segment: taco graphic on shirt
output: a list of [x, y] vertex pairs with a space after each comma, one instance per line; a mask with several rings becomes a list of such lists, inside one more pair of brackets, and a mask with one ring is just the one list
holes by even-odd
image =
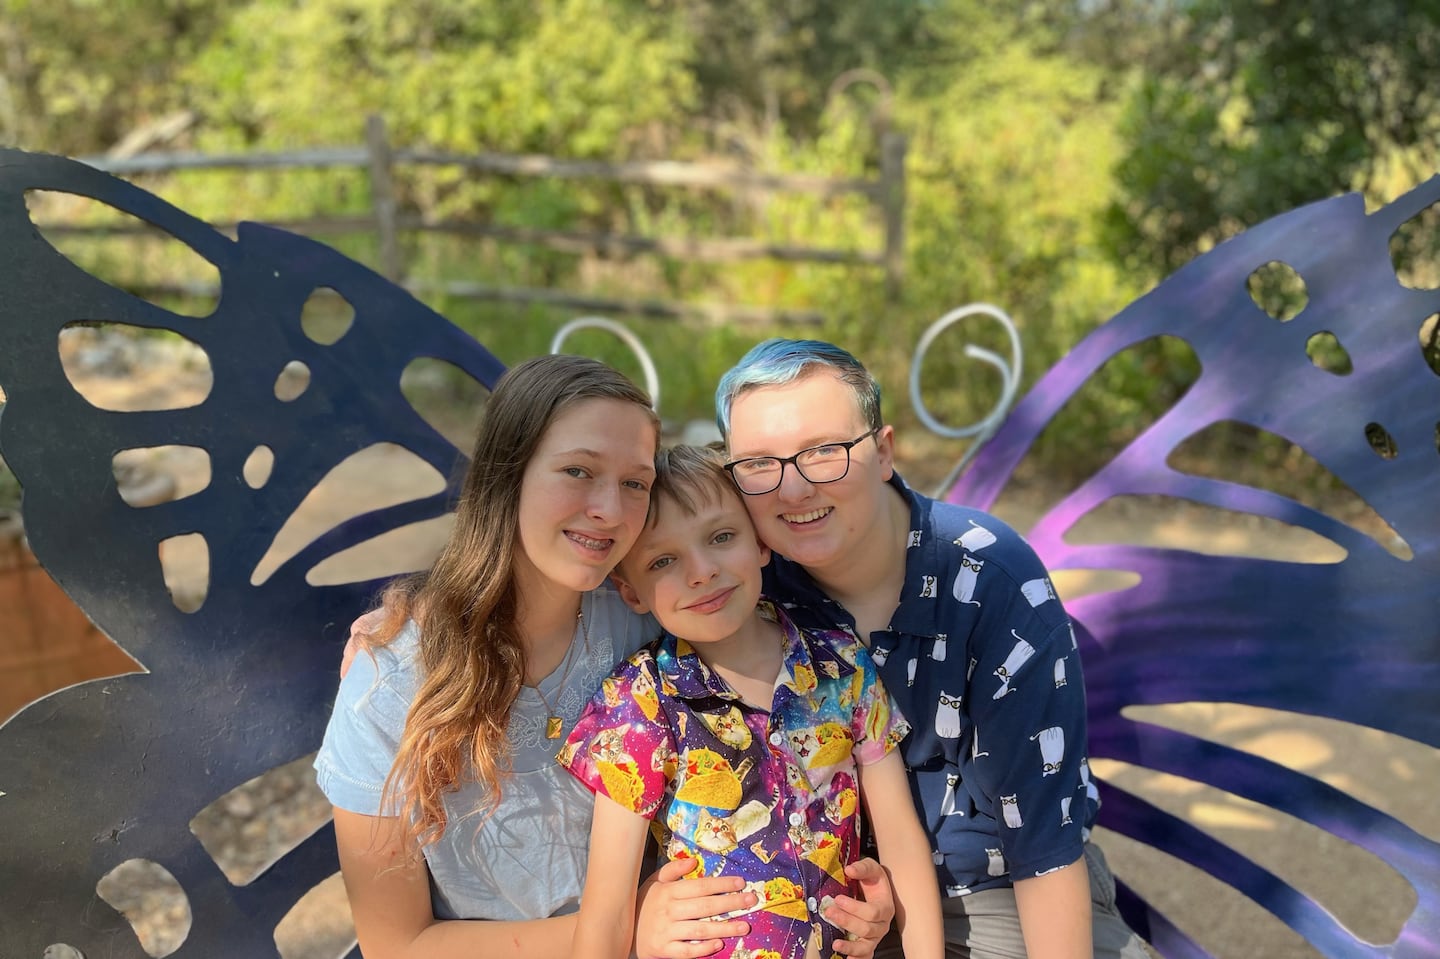
[[636, 675], [631, 684], [631, 694], [633, 699], [648, 719], [655, 722], [659, 708], [659, 702], [653, 678], [647, 672], [641, 671]]
[[830, 766], [841, 762], [850, 756], [854, 743], [853, 737], [848, 727], [839, 723], [829, 722], [816, 726], [813, 731], [816, 747], [814, 753], [806, 759], [810, 768]]
[[741, 780], [724, 757], [714, 751], [702, 748], [690, 750], [685, 754], [685, 779], [675, 793], [675, 798], [680, 801], [732, 812], [740, 806], [742, 797]]
[[847, 882], [844, 872], [844, 864], [841, 859], [842, 846], [839, 840], [833, 835], [827, 832], [820, 832], [813, 835], [813, 847], [805, 851], [803, 858], [819, 867], [842, 885]]
[[641, 812], [643, 796], [643, 780], [632, 759], [626, 756], [625, 760], [614, 762], [599, 760], [594, 764], [604, 786], [606, 795], [618, 804], [634, 812]]
[[809, 916], [803, 889], [800, 885], [782, 876], [778, 876], [764, 882], [760, 892], [763, 908], [776, 914], [803, 921], [808, 920]]
[[[856, 813], [858, 806], [858, 799], [856, 791], [853, 787], [847, 785], [842, 787], [830, 798], [825, 801], [825, 809], [826, 817], [832, 822], [838, 825], [848, 820]], [[835, 782], [839, 782], [841, 777], [837, 776]]]

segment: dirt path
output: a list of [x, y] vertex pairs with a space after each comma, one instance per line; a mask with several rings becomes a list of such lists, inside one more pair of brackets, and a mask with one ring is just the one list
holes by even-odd
[[[1359, 848], [1290, 818], [1189, 780], [1100, 760], [1092, 767], [1100, 776], [1195, 824], [1316, 898], [1356, 933], [1373, 942], [1390, 942], [1415, 905], [1415, 893], [1395, 872]], [[1376, 732], [1314, 718], [1226, 704], [1192, 703], [1134, 710], [1133, 717], [1246, 750], [1324, 781], [1440, 840], [1440, 751]], [[1098, 836], [1117, 874], [1217, 956], [1297, 959], [1319, 955], [1285, 927], [1224, 885], [1146, 848], [1100, 829]], [[312, 783], [306, 757], [220, 799], [196, 820], [196, 831], [235, 881], [244, 882], [326, 820], [328, 808]], [[1211, 552], [1282, 558], [1332, 548], [1307, 532], [1171, 503], [1130, 502], [1088, 518], [1075, 532], [1083, 540], [1166, 545]], [[323, 482], [282, 530], [262, 568], [271, 568], [337, 522], [363, 511], [436, 491], [442, 484], [438, 474], [398, 447], [377, 447], [354, 457]], [[333, 957], [350, 934], [343, 890], [333, 876], [301, 903], [276, 936], [285, 959]], [[425, 567], [443, 539], [449, 524], [434, 521], [330, 560], [316, 573], [336, 583]], [[122, 408], [159, 390], [173, 395], [206, 391], [203, 374], [145, 366], [114, 375], [94, 371], [84, 376], [84, 390], [94, 403]], [[156, 900], [152, 871], [142, 866], [112, 881], [111, 901], [132, 916], [152, 952], [161, 953], [181, 935], [173, 900]], [[141, 476], [168, 475], [180, 492], [204, 483], [197, 464], [172, 450], [158, 450], [132, 464]], [[203, 557], [180, 548], [163, 557], [172, 590], [183, 596], [205, 575]], [[1033, 492], [1005, 504], [996, 511], [1023, 531], [1038, 516], [1048, 497]], [[907, 475], [924, 489], [927, 463], [937, 462], [933, 447], [901, 449]], [[1056, 577], [1063, 597], [1106, 586], [1093, 577]]]

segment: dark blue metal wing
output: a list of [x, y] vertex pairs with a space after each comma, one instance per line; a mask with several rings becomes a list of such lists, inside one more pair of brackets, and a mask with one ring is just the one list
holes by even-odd
[[[91, 956], [144, 957], [130, 924], [96, 897], [95, 882], [126, 859], [149, 859], [167, 868], [189, 896], [193, 926], [177, 957], [274, 956], [274, 926], [302, 894], [337, 869], [332, 831], [324, 828], [250, 885], [232, 886], [187, 827], [197, 812], [233, 787], [318, 747], [338, 680], [337, 659], [351, 619], [374, 597], [376, 582], [314, 588], [304, 576], [319, 560], [391, 529], [446, 513], [453, 490], [354, 518], [325, 534], [255, 587], [250, 575], [286, 520], [321, 478], [350, 455], [381, 441], [405, 446], [448, 478], [456, 475], [457, 450], [418, 415], [400, 392], [400, 372], [416, 357], [444, 358], [490, 387], [503, 369], [498, 360], [470, 337], [390, 282], [322, 245], [273, 228], [243, 223], [234, 241], [142, 190], [71, 160], [0, 150], [0, 382], [8, 398], [0, 424], [0, 449], [24, 488], [23, 517], [34, 554], [92, 620], [149, 671], [60, 690], [23, 710], [0, 729], [0, 942], [6, 955], [38, 957], [51, 943], [64, 942]], [[157, 226], [215, 266], [222, 280], [218, 308], [207, 318], [181, 317], [100, 281], [56, 252], [26, 214], [26, 190], [60, 191], [94, 199]], [[177, 331], [204, 349], [214, 374], [213, 390], [198, 407], [156, 413], [97, 410], [70, 385], [57, 350], [61, 328], [78, 321], [101, 321]], [[111, 467], [115, 451], [166, 444], [202, 447], [211, 457], [212, 481], [203, 492], [139, 510], [120, 500]], [[169, 537], [199, 532], [210, 547], [210, 585], [202, 608], [188, 615], [176, 608], [163, 581], [156, 545]], [[334, 289], [355, 308], [354, 323], [337, 342], [321, 346], [302, 332], [301, 308], [318, 288]], [[276, 454], [273, 475], [258, 491], [240, 479], [247, 456], [262, 443]], [[294, 359], [309, 366], [310, 384], [300, 397], [284, 403], [274, 393], [277, 376]]]

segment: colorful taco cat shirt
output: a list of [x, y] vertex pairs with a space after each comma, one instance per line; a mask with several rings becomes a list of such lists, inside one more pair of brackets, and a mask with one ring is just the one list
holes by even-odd
[[705, 666], [688, 643], [668, 634], [623, 662], [584, 711], [558, 760], [586, 785], [652, 821], [652, 831], [668, 859], [694, 859], [692, 876], [741, 875], [760, 901], [746, 916], [752, 931], [714, 956], [783, 959], [834, 955], [832, 944], [842, 933], [821, 917], [832, 898], [850, 891], [842, 868], [859, 856], [859, 810], [856, 768], [879, 760], [903, 739], [909, 727], [893, 706], [864, 647], [843, 631], [799, 631], [782, 611], [762, 599], [759, 611], [781, 627], [786, 650], [770, 712], [751, 707]]

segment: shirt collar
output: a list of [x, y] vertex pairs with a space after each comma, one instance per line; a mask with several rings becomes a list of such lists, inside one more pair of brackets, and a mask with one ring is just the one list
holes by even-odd
[[[904, 596], [918, 595], [923, 576], [943, 567], [931, 520], [931, 515], [935, 501], [911, 489], [898, 472], [892, 472], [889, 483], [905, 500], [909, 509]], [[775, 554], [766, 572], [772, 577], [777, 595], [783, 596], [790, 605], [807, 605], [825, 610], [827, 619], [854, 627], [854, 617], [821, 589], [801, 565]], [[921, 635], [930, 635], [938, 631], [943, 603], [920, 603], [900, 602], [889, 625], [897, 631]]]
[[[855, 667], [828, 644], [812, 644], [777, 604], [762, 598], [757, 607], [761, 615], [780, 626], [785, 653], [776, 686], [786, 686], [796, 695], [809, 699], [818, 685], [817, 671], [829, 680], [852, 674]], [[739, 696], [702, 661], [691, 644], [666, 632], [662, 637], [656, 661], [663, 691], [682, 699], [693, 701], [717, 698], [728, 701], [738, 700]]]
[[[891, 483], [907, 501], [910, 513], [902, 597], [918, 597], [924, 593], [925, 577], [938, 575], [946, 566], [932, 517], [935, 500], [913, 491], [897, 473], [892, 475]], [[949, 595], [946, 590], [930, 590], [936, 596], [930, 602], [902, 601], [891, 618], [890, 627], [896, 631], [915, 635], [928, 636], [939, 632], [944, 621], [942, 614], [947, 605], [942, 597]]]

